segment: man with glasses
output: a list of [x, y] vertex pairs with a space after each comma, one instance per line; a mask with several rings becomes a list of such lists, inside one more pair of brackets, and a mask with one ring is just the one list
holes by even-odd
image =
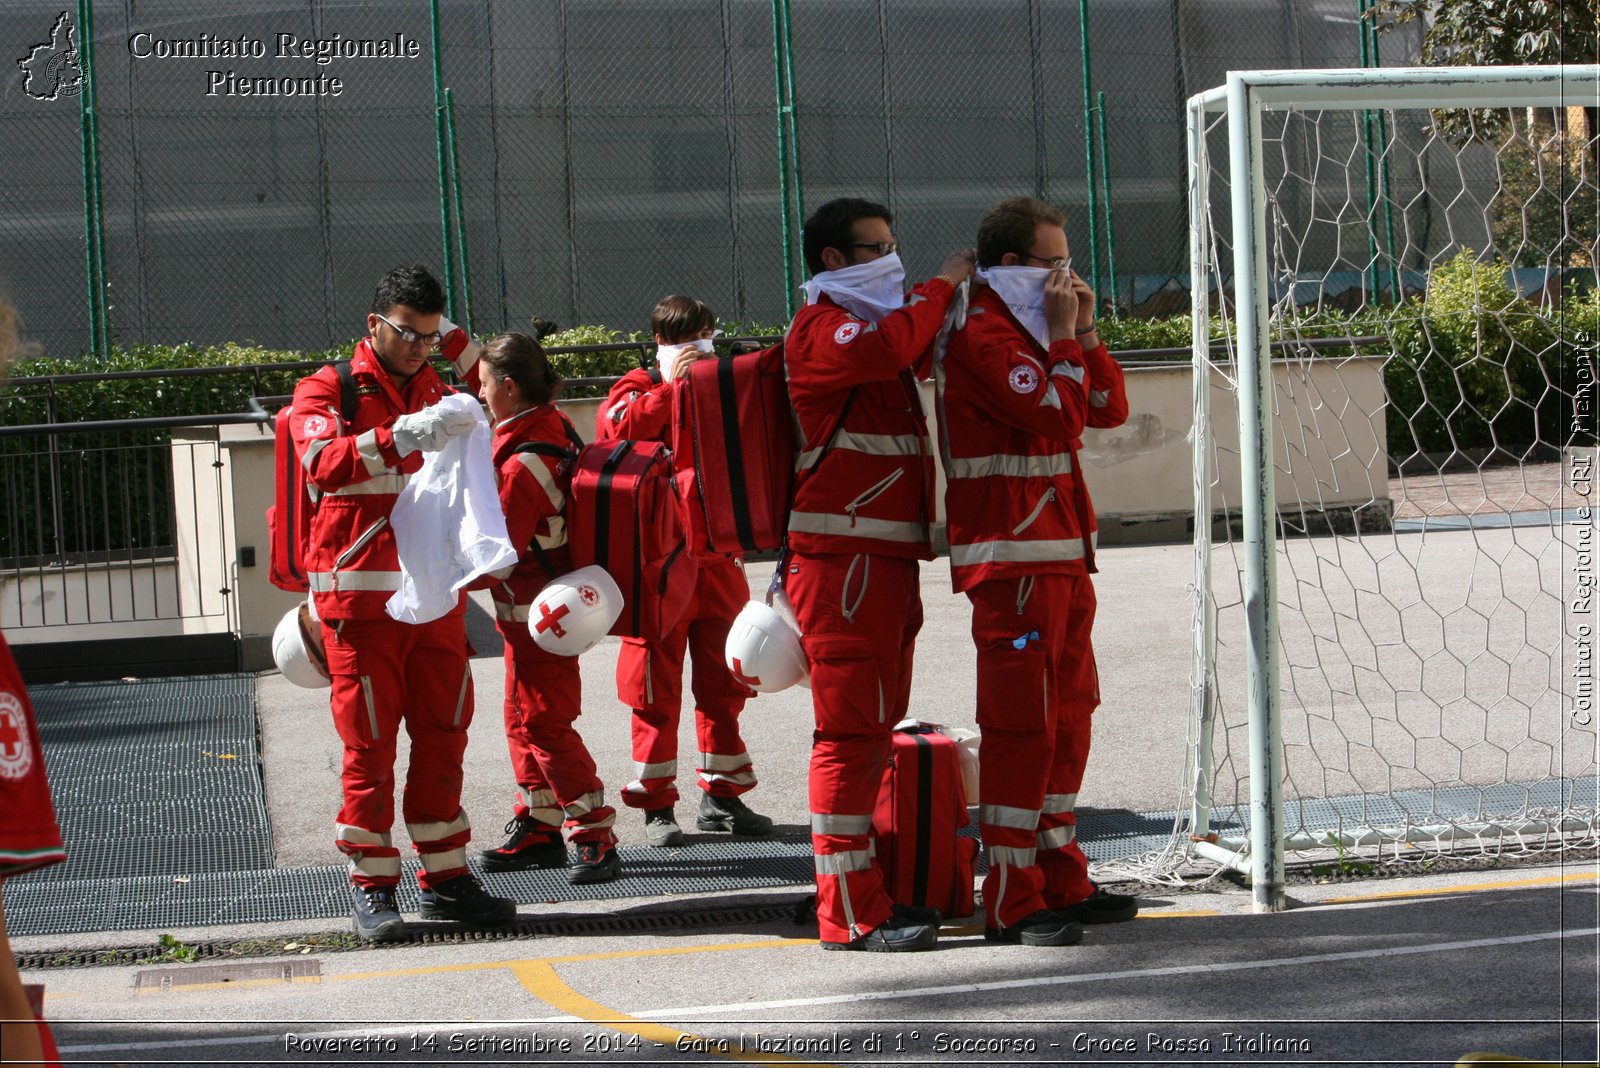
[[780, 568], [809, 659], [816, 726], [809, 779], [820, 935], [823, 949], [898, 952], [932, 948], [940, 919], [933, 911], [892, 904], [869, 852], [869, 832], [876, 795], [890, 754], [892, 726], [907, 713], [914, 642], [922, 621], [918, 560], [932, 559], [934, 468], [918, 381], [931, 371], [932, 347], [957, 288], [972, 270], [971, 250], [946, 257], [937, 277], [916, 286], [908, 300], [888, 209], [864, 200], [843, 198], [823, 205], [804, 223], [803, 246], [808, 271], [807, 304], [795, 317], [785, 340], [785, 362], [801, 452], [788, 529], [788, 550]]
[[332, 715], [343, 746], [343, 804], [336, 821], [336, 846], [350, 858], [355, 931], [366, 941], [392, 941], [404, 932], [395, 897], [402, 861], [392, 842], [396, 742], [402, 724], [412, 742], [402, 804], [408, 833], [420, 859], [420, 915], [477, 924], [503, 923], [515, 917], [515, 903], [486, 893], [465, 864], [471, 825], [460, 805], [463, 758], [474, 707], [464, 622], [465, 593], [453, 611], [427, 624], [402, 623], [389, 617], [384, 607], [401, 582], [398, 552], [389, 519], [399, 494], [429, 452], [476, 423], [469, 413], [447, 411], [437, 404], [450, 392], [428, 361], [441, 339], [442, 288], [425, 267], [398, 267], [380, 280], [367, 321], [369, 336], [358, 342], [347, 372], [356, 405], [345, 423], [347, 385], [338, 369], [326, 367], [299, 382], [288, 417], [297, 455], [318, 498], [305, 557], [315, 617], [320, 618], [332, 688]]
[[1136, 899], [1099, 890], [1088, 878], [1086, 858], [1077, 843], [1074, 808], [1089, 749], [1091, 716], [1100, 696], [1092, 646], [1096, 524], [1086, 487], [1079, 477], [1077, 455], [1084, 427], [1119, 427], [1128, 415], [1123, 373], [1096, 333], [1094, 292], [1072, 271], [1062, 212], [1031, 198], [1021, 196], [996, 203], [979, 225], [977, 278], [964, 327], [953, 333], [938, 375], [941, 444], [947, 480], [946, 511], [954, 587], [973, 602], [972, 632], [977, 648], [977, 718], [980, 729], [980, 827], [989, 866], [983, 889], [987, 939], [1031, 946], [1066, 946], [1082, 940], [1081, 924], [1126, 921], [1137, 913]]

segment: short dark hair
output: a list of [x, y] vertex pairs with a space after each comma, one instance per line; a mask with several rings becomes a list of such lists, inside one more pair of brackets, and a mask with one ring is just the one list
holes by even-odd
[[711, 308], [700, 300], [683, 295], [673, 294], [661, 299], [652, 310], [650, 325], [652, 335], [662, 337], [669, 344], [681, 342], [706, 329], [715, 327], [716, 317]]
[[843, 251], [852, 243], [854, 223], [861, 219], [879, 218], [892, 226], [893, 216], [889, 209], [880, 204], [857, 198], [839, 198], [828, 202], [817, 208], [805, 222], [802, 232], [803, 255], [807, 269], [813, 275], [822, 273], [828, 269], [822, 260], [822, 251], [828, 247]]
[[425, 314], [442, 314], [445, 308], [445, 297], [440, 283], [425, 266], [419, 264], [394, 268], [381, 279], [375, 290], [371, 311], [376, 314], [385, 315], [395, 306], [402, 305]]
[[997, 266], [1007, 252], [1023, 256], [1031, 250], [1038, 224], [1064, 226], [1066, 216], [1059, 210], [1032, 197], [1022, 196], [1002, 200], [993, 205], [980, 222], [977, 240], [977, 263], [985, 267]]
[[510, 379], [516, 383], [523, 398], [536, 406], [553, 400], [559, 395], [564, 380], [554, 368], [539, 341], [527, 334], [512, 332], [498, 335], [485, 344], [480, 359], [483, 371], [499, 380]]

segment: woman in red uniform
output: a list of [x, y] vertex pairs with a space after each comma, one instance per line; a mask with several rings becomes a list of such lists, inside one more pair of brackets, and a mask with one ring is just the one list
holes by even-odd
[[523, 555], [511, 574], [491, 587], [499, 629], [506, 641], [505, 726], [518, 795], [505, 844], [481, 854], [486, 871], [563, 867], [569, 862], [561, 831], [574, 847], [576, 859], [570, 882], [581, 884], [612, 880], [619, 874], [613, 807], [607, 805], [594, 760], [573, 725], [580, 713], [581, 685], [577, 658], [548, 653], [534, 642], [527, 627], [530, 605], [546, 582], [571, 570], [564, 515], [571, 474], [571, 452], [579, 439], [572, 424], [553, 404], [562, 383], [535, 338], [510, 332], [496, 337], [484, 347], [478, 367], [482, 396], [494, 424], [493, 453], [509, 535]]
[[[62, 861], [65, 856], [45, 771], [42, 749], [31, 704], [9, 647], [0, 634], [0, 814], [0, 884], [7, 877]], [[48, 1028], [41, 1018], [37, 1026], [22, 1022], [0, 1023], [0, 1045], [8, 1061], [59, 1063]], [[0, 909], [0, 1021], [27, 1021], [33, 1016], [6, 934], [3, 913]], [[15, 315], [10, 303], [0, 298], [0, 382], [4, 379], [5, 367], [16, 347]]]

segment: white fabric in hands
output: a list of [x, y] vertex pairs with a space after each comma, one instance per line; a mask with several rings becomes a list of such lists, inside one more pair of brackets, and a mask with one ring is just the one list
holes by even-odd
[[427, 453], [422, 466], [400, 494], [390, 515], [401, 567], [401, 588], [387, 601], [386, 613], [400, 621], [419, 625], [440, 618], [456, 607], [459, 591], [478, 576], [514, 565], [519, 554], [510, 541], [501, 507], [492, 455], [490, 426], [476, 398], [457, 392], [434, 405], [447, 426], [465, 420], [471, 430], [449, 436], [441, 448]]
[[[442, 449], [451, 436], [469, 430], [474, 424], [474, 418], [460, 407], [447, 405], [451, 397], [416, 412], [401, 414], [390, 427], [396, 450], [403, 458], [416, 451], [433, 452]], [[469, 397], [470, 406], [478, 412], [477, 421], [484, 421], [477, 403]]]
[[1020, 323], [1047, 351], [1050, 347], [1050, 333], [1044, 305], [1044, 288], [1053, 268], [1018, 265], [975, 268], [977, 277], [992, 288]]
[[703, 354], [710, 354], [714, 352], [714, 343], [712, 339], [697, 339], [679, 344], [658, 346], [656, 357], [663, 382], [671, 382], [677, 362], [684, 353], [694, 350]]
[[872, 261], [818, 274], [803, 284], [807, 304], [815, 304], [824, 293], [851, 314], [868, 322], [876, 322], [905, 304], [905, 271], [897, 252]]

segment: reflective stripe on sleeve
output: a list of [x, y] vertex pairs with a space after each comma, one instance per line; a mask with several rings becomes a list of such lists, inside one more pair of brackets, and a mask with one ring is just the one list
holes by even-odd
[[306, 443], [302, 456], [302, 465], [309, 474], [314, 459], [334, 438], [321, 438]]
[[387, 470], [388, 466], [378, 446], [375, 429], [364, 432], [356, 437], [357, 450], [368, 473], [375, 476]]
[[1107, 407], [1109, 403], [1109, 392], [1100, 390], [1091, 390], [1089, 394], [1089, 403], [1091, 407], [1102, 408]]
[[555, 483], [555, 479], [543, 457], [535, 454], [518, 454], [518, 458], [526, 470], [530, 472], [545, 492], [553, 511], [559, 515], [565, 507], [565, 496]]
[[399, 494], [409, 482], [411, 476], [402, 472], [386, 469], [381, 473], [365, 481], [352, 483], [334, 490], [325, 491], [325, 496], [351, 496], [362, 495]]

